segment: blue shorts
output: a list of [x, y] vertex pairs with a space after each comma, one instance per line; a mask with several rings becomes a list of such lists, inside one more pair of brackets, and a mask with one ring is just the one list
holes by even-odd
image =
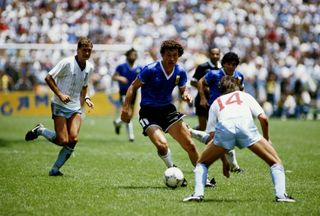
[[72, 115], [77, 113], [82, 114], [82, 110], [81, 109], [75, 110], [71, 110], [64, 107], [55, 103], [51, 103], [52, 117], [52, 119], [57, 116], [60, 116], [65, 118], [68, 119], [72, 117]]
[[250, 146], [260, 140], [262, 137], [257, 128], [253, 120], [241, 119], [233, 119], [228, 121], [218, 122], [217, 124], [213, 143], [216, 145], [228, 150], [232, 149], [236, 146], [240, 148], [245, 148]]
[[146, 137], [146, 131], [151, 125], [155, 125], [162, 129], [165, 133], [167, 132], [171, 125], [181, 120], [185, 115], [178, 112], [173, 104], [171, 104], [166, 106], [160, 107], [150, 107], [142, 106], [139, 112], [139, 121], [141, 125], [143, 128], [143, 133]]

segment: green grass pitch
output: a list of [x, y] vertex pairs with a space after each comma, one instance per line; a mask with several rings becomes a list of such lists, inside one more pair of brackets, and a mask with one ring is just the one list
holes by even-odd
[[[24, 141], [25, 132], [39, 122], [52, 129], [53, 123], [50, 117], [0, 117], [0, 215], [138, 215], [193, 215], [320, 215], [320, 121], [297, 121], [293, 120], [283, 121], [271, 119], [270, 124], [271, 139], [281, 158], [286, 168], [287, 192], [297, 199], [297, 203], [275, 203], [274, 195], [268, 166], [247, 149], [237, 151], [238, 161], [241, 167], [245, 169], [245, 174], [232, 174], [229, 179], [223, 178], [220, 161], [211, 166], [209, 170], [210, 177], [215, 177], [217, 182], [217, 188], [206, 190], [205, 201], [201, 203], [183, 203], [182, 199], [193, 192], [193, 168], [186, 154], [182, 149], [171, 137], [167, 136], [175, 163], [182, 169], [189, 183], [188, 187], [172, 190], [163, 184], [163, 173], [166, 168], [157, 155], [156, 150], [147, 137], [141, 134], [142, 129], [134, 118], [136, 139], [134, 143], [128, 142], [124, 125], [120, 135], [115, 135], [111, 117], [87, 117], [83, 122], [78, 143], [74, 154], [62, 169], [64, 177], [49, 177], [48, 172], [56, 158], [59, 148], [46, 141], [43, 137], [28, 143]], [[191, 125], [196, 125], [196, 117], [188, 117], [184, 120]], [[196, 142], [199, 150], [203, 150], [204, 144]]]

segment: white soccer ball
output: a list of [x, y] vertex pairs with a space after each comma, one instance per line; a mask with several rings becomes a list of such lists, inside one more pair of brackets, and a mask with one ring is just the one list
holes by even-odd
[[164, 181], [165, 185], [169, 187], [174, 189], [175, 188], [179, 187], [183, 183], [184, 177], [183, 173], [179, 168], [175, 167], [169, 167], [164, 173]]

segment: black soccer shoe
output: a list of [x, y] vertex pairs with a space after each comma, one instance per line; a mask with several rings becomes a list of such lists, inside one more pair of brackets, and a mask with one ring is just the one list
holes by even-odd
[[39, 137], [38, 136], [37, 130], [42, 127], [45, 127], [40, 123], [38, 124], [34, 127], [34, 128], [30, 130], [26, 133], [25, 138], [26, 141], [30, 141], [35, 139]]
[[113, 123], [115, 128], [115, 132], [118, 136], [120, 133], [120, 131], [121, 125], [116, 123], [116, 121], [113, 121]]
[[51, 170], [49, 172], [49, 176], [63, 176], [63, 173], [58, 170], [59, 171], [55, 171]]

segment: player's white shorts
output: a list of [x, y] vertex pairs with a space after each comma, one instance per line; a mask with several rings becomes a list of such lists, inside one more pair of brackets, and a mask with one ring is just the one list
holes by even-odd
[[234, 119], [216, 123], [214, 141], [212, 142], [216, 145], [228, 150], [232, 149], [236, 146], [242, 148], [248, 147], [260, 140], [262, 136], [259, 132], [253, 120], [241, 119]]

